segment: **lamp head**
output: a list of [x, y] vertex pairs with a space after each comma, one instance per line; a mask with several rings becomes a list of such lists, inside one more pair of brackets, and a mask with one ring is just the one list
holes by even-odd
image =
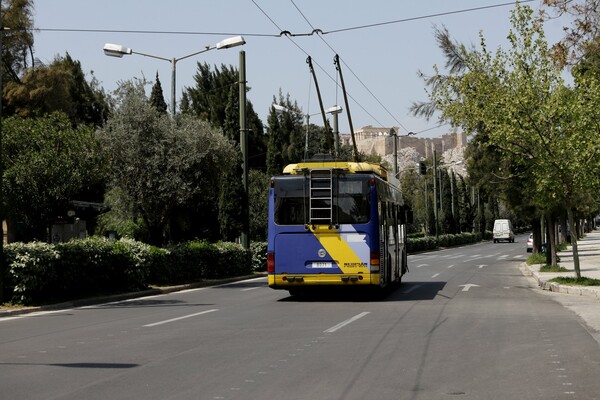
[[225, 49], [238, 46], [243, 45], [246, 43], [243, 37], [241, 36], [237, 36], [229, 38], [223, 40], [216, 44], [216, 48], [219, 49]]
[[132, 54], [132, 49], [126, 47], [121, 45], [109, 43], [106, 43], [103, 48], [105, 55], [109, 56], [122, 58], [124, 54], [125, 55], [129, 55]]
[[325, 112], [331, 114], [337, 114], [342, 112], [342, 107], [340, 106], [333, 106], [333, 107], [326, 109]]

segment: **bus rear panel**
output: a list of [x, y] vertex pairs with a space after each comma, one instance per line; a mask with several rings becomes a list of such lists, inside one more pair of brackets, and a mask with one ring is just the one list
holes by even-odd
[[[344, 163], [332, 163], [333, 165], [315, 167], [304, 165], [295, 169], [292, 173], [272, 178], [269, 194], [268, 257], [268, 281], [271, 288], [288, 290], [292, 293], [313, 286], [375, 286], [382, 287], [393, 281], [399, 281], [406, 268], [400, 265], [401, 260], [405, 260], [403, 241], [398, 240], [397, 226], [392, 226], [388, 235], [388, 224], [382, 224], [382, 220], [387, 221], [385, 214], [391, 215], [395, 207], [386, 206], [382, 201], [385, 190], [380, 177], [372, 173], [355, 173]], [[393, 240], [381, 240], [392, 235]]]

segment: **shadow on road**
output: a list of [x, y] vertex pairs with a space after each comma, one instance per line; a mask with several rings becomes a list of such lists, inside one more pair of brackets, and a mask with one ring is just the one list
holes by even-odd
[[430, 300], [434, 299], [437, 295], [445, 286], [446, 282], [410, 282], [391, 288], [382, 290], [378, 288], [352, 287], [344, 287], [340, 288], [336, 287], [308, 288], [297, 294], [286, 297], [279, 300], [281, 302], [396, 302], [411, 301]]

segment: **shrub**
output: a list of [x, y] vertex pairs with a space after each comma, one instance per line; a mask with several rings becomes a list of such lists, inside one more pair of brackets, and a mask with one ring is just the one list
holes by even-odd
[[252, 254], [252, 271], [267, 271], [267, 242], [253, 242], [250, 247]]
[[56, 272], [56, 265], [60, 256], [53, 246], [49, 244], [41, 242], [33, 242], [29, 243], [15, 243], [5, 246], [4, 251], [4, 256], [8, 271], [7, 283], [8, 283], [7, 297], [10, 296], [12, 302], [19, 304], [35, 304], [44, 300], [53, 299], [57, 297], [56, 289], [58, 278]]
[[206, 277], [211, 278], [238, 276], [252, 273], [252, 254], [250, 250], [245, 250], [242, 245], [229, 242], [220, 242], [216, 244], [218, 251], [218, 262], [216, 263], [217, 269], [213, 274], [208, 273]]

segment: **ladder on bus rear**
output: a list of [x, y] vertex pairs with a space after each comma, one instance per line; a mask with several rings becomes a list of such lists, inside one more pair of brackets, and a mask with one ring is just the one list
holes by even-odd
[[312, 225], [323, 224], [332, 225], [333, 213], [333, 173], [332, 169], [311, 169], [309, 175], [309, 181], [310, 185], [309, 196], [309, 223]]

